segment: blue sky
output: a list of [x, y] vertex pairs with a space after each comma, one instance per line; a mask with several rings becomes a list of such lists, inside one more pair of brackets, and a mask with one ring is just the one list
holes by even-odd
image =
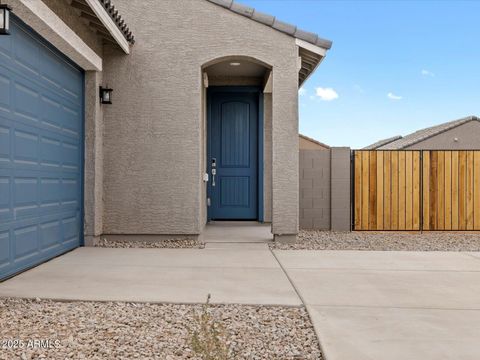
[[[256, 8], [333, 41], [333, 46], [316, 72], [304, 85], [305, 93], [300, 96], [300, 132], [331, 145], [358, 148], [390, 136], [407, 134], [418, 129], [470, 115], [480, 115], [480, 27], [477, 22], [480, 11], [480, 1], [347, 1], [287, 0], [239, 0], [239, 2]], [[333, 90], [339, 97], [328, 102], [317, 95], [317, 88], [321, 88], [320, 93], [324, 99], [332, 98]]]

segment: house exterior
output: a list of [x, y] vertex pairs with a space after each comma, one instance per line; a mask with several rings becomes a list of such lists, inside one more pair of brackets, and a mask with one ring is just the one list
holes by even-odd
[[319, 141], [309, 137], [302, 134], [299, 134], [299, 149], [302, 150], [327, 150], [331, 147]]
[[115, 0], [114, 5], [108, 0], [7, 0], [11, 10], [10, 35], [0, 35], [0, 267], [1, 279], [81, 245], [92, 245], [101, 236], [122, 238], [200, 237], [208, 220], [251, 220], [270, 223], [276, 240], [289, 239], [298, 232], [298, 89], [325, 57], [332, 43], [268, 15], [228, 0]]
[[394, 137], [377, 142], [364, 148], [366, 150], [476, 150], [480, 149], [480, 118], [473, 116], [468, 117], [441, 124], [431, 127], [419, 130], [403, 137], [399, 136]]

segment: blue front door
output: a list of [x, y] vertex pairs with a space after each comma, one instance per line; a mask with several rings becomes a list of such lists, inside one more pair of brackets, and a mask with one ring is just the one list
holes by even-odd
[[210, 220], [257, 220], [258, 214], [258, 92], [248, 92], [231, 90], [227, 92], [209, 89], [209, 123], [208, 163], [210, 178], [208, 185], [209, 206], [208, 214]]

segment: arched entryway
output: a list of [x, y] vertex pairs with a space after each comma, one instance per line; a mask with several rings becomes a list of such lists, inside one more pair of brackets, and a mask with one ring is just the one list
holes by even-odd
[[[206, 191], [207, 220], [251, 220], [263, 222], [270, 220], [271, 181], [266, 179], [271, 179], [271, 164], [270, 157], [265, 157], [270, 148], [271, 141], [265, 138], [272, 132], [267, 128], [272, 123], [265, 118], [265, 96], [269, 96], [271, 83], [271, 67], [253, 58], [233, 56], [213, 60], [203, 67], [204, 84], [206, 88], [205, 96], [206, 138], [206, 169], [208, 176]], [[267, 101], [270, 107], [272, 101]]]

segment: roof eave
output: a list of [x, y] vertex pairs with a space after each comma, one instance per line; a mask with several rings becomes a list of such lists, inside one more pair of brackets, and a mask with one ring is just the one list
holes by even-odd
[[316, 70], [324, 59], [329, 48], [321, 47], [307, 42], [297, 38], [295, 40], [297, 45], [299, 49], [299, 55], [301, 59], [301, 65], [299, 69], [299, 87], [301, 87], [310, 77]]
[[[131, 37], [131, 41], [127, 40], [127, 39], [120, 29], [117, 23], [113, 19], [103, 4], [98, 0], [84, 0], [87, 5], [91, 8], [97, 17], [101, 22], [104, 26], [108, 32], [118, 45], [126, 54], [130, 54], [130, 43], [133, 43], [133, 36]], [[118, 17], [118, 14], [115, 15]]]

